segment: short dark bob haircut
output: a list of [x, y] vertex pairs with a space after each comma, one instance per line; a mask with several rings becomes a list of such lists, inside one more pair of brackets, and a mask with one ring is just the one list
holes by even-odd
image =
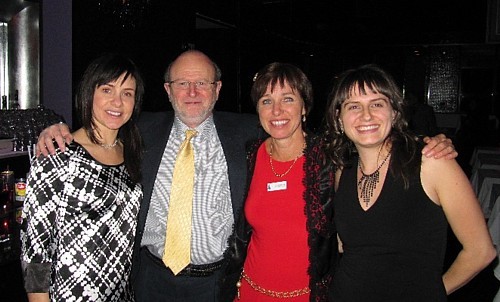
[[312, 109], [313, 103], [313, 90], [311, 82], [302, 70], [296, 66], [289, 63], [273, 62], [263, 67], [255, 76], [253, 85], [251, 89], [251, 99], [256, 108], [259, 100], [266, 92], [268, 85], [271, 85], [272, 92], [278, 83], [282, 88], [286, 81], [293, 90], [299, 93], [304, 102], [304, 106], [306, 111], [306, 117]]

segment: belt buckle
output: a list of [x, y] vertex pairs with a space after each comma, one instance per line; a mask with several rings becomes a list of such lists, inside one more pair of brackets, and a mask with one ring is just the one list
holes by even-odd
[[200, 265], [200, 267], [196, 267], [195, 265], [191, 265], [191, 264], [184, 268], [179, 274], [180, 275], [190, 276], [195, 277], [206, 277], [212, 275], [215, 271], [221, 267], [221, 263], [215, 262], [217, 263], [213, 263], [205, 265]]
[[193, 271], [191, 267], [190, 266], [189, 264], [188, 266], [184, 268], [181, 272], [182, 273], [186, 275], [191, 276], [193, 275]]
[[193, 277], [204, 277], [209, 276], [209, 275], [214, 272], [208, 272], [196, 269], [189, 266], [188, 266], [182, 270], [178, 275], [188, 276]]

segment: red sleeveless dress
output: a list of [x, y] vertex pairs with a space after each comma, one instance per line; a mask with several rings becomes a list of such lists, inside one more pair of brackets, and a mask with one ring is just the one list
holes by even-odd
[[[304, 156], [299, 157], [287, 175], [278, 178], [272, 171], [269, 160], [269, 155], [262, 144], [258, 151], [256, 164], [247, 200], [244, 208], [246, 217], [253, 229], [244, 266], [244, 271], [254, 283], [265, 289], [281, 292], [289, 292], [307, 287], [309, 283], [309, 277], [307, 273], [309, 261], [308, 235], [306, 229], [305, 203], [303, 195], [305, 189], [303, 184], [304, 172], [303, 168]], [[296, 302], [309, 301], [309, 293], [293, 298], [274, 298], [254, 290], [247, 281], [241, 279], [240, 301], [236, 297], [235, 301], [243, 302], [290, 301]], [[293, 162], [279, 162], [273, 160], [273, 165], [277, 173], [283, 173], [289, 169]]]

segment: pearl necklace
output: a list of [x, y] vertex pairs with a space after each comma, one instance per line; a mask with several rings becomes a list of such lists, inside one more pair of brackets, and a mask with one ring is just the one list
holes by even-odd
[[362, 168], [362, 162], [360, 157], [358, 161], [358, 166], [360, 171], [362, 175], [357, 184], [360, 191], [360, 196], [362, 200], [366, 203], [366, 207], [368, 207], [370, 202], [371, 197], [373, 197], [373, 192], [379, 182], [379, 175], [380, 175], [379, 171], [391, 154], [390, 151], [381, 163], [373, 173], [369, 174], [365, 174]]
[[[296, 157], [290, 166], [285, 172], [280, 174], [276, 172], [274, 167], [273, 164], [272, 154], [273, 150], [273, 144], [271, 141], [271, 144], [269, 154], [269, 160], [271, 168], [272, 171], [275, 176], [281, 178], [288, 174], [291, 170], [295, 164], [302, 154], [302, 153], [296, 156]], [[306, 145], [306, 144], [304, 140], [304, 149]]]
[[118, 139], [114, 139], [116, 140], [111, 144], [102, 144], [104, 143], [99, 144], [102, 148], [106, 149], [110, 149], [114, 148], [117, 144], [118, 143]]

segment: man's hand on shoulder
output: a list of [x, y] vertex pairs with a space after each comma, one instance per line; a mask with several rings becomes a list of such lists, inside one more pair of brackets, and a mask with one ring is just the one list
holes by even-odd
[[446, 159], [454, 159], [459, 155], [455, 149], [451, 139], [447, 138], [444, 134], [439, 134], [433, 137], [425, 137], [423, 140], [426, 144], [422, 151], [422, 154], [429, 158], [433, 157], [437, 159], [444, 157]]
[[61, 151], [65, 152], [65, 145], [71, 143], [73, 137], [67, 125], [63, 123], [59, 123], [50, 126], [44, 129], [39, 135], [38, 141], [36, 146], [36, 157], [42, 154], [46, 156], [50, 154], [55, 154], [56, 147], [54, 144], [54, 139]]

